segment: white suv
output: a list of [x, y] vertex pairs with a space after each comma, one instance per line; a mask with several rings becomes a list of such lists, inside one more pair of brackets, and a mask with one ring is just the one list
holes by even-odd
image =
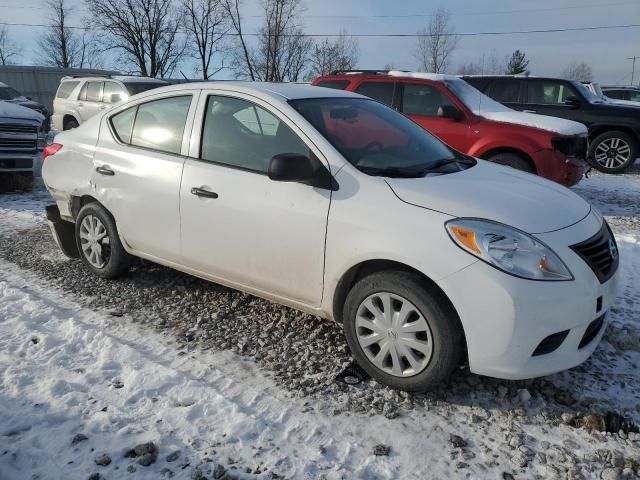
[[110, 107], [116, 103], [127, 100], [131, 96], [155, 88], [168, 85], [168, 82], [154, 78], [129, 76], [68, 76], [62, 78], [53, 103], [54, 111], [52, 118], [52, 127], [59, 131], [75, 128], [97, 113]]
[[353, 93], [301, 85], [220, 82], [173, 86], [146, 92], [95, 117], [77, 129], [59, 134], [46, 151], [42, 178], [57, 203], [46, 209], [57, 241], [68, 256], [79, 256], [90, 271], [106, 279], [125, 273], [136, 256], [340, 322], [354, 357], [370, 375], [389, 386], [409, 390], [425, 390], [444, 380], [457, 365], [466, 360], [472, 373], [512, 379], [540, 376], [578, 365], [590, 356], [604, 333], [607, 312], [616, 297], [618, 254], [614, 238], [602, 216], [571, 191], [544, 179], [460, 154], [399, 113], [375, 101]]

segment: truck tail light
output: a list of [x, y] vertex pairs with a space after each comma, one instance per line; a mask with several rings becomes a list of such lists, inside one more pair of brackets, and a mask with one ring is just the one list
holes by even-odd
[[44, 162], [46, 158], [53, 155], [59, 151], [63, 146], [62, 144], [57, 143], [53, 143], [48, 145], [44, 148], [42, 155], [42, 162]]

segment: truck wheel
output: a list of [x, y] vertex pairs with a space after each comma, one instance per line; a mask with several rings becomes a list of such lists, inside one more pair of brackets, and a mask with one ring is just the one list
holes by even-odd
[[596, 169], [605, 173], [621, 173], [634, 163], [639, 154], [638, 142], [627, 133], [619, 131], [611, 131], [597, 136], [589, 146], [589, 152], [588, 156]]
[[109, 279], [114, 278], [127, 271], [132, 262], [132, 258], [125, 250], [119, 238], [115, 222], [110, 214], [103, 207], [96, 203], [90, 203], [82, 207], [76, 219], [75, 230], [76, 241], [80, 257], [91, 272], [100, 277]]
[[460, 361], [463, 351], [463, 334], [456, 314], [442, 295], [425, 288], [421, 278], [409, 272], [393, 271], [372, 274], [358, 281], [347, 296], [344, 308], [344, 326], [345, 334], [353, 356], [363, 369], [379, 382], [394, 388], [409, 391], [423, 391], [436, 387], [446, 380]]
[[80, 125], [79, 124], [74, 118], [72, 118], [65, 121], [63, 126], [63, 130], [68, 130], [76, 128]]
[[498, 164], [511, 167], [515, 169], [534, 174], [535, 172], [529, 163], [525, 159], [518, 155], [513, 153], [508, 152], [504, 152], [495, 154], [487, 158], [488, 161]]

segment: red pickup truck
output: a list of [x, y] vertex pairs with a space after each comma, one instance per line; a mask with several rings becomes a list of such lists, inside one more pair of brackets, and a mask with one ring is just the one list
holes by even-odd
[[314, 79], [313, 85], [347, 90], [359, 93], [386, 104], [401, 112], [455, 149], [472, 156], [533, 173], [566, 186], [571, 186], [579, 182], [589, 167], [586, 161], [587, 143], [587, 128], [580, 123], [557, 118], [512, 110], [495, 101], [456, 76], [415, 72], [358, 70], [354, 71], [340, 71]]

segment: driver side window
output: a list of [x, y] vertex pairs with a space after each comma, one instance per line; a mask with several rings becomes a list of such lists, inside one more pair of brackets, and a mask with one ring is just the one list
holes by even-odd
[[202, 131], [200, 159], [261, 173], [267, 173], [272, 156], [284, 153], [295, 153], [310, 157], [310, 150], [289, 127], [265, 109], [248, 101], [224, 96], [208, 96]]
[[532, 80], [528, 82], [528, 102], [530, 103], [556, 105], [564, 104], [569, 97], [579, 98], [574, 89], [569, 85], [563, 82], [542, 80]]
[[445, 106], [454, 106], [447, 96], [433, 86], [417, 84], [404, 84], [404, 90], [402, 100], [402, 112], [409, 115], [415, 115], [435, 117], [439, 116], [440, 107]]

